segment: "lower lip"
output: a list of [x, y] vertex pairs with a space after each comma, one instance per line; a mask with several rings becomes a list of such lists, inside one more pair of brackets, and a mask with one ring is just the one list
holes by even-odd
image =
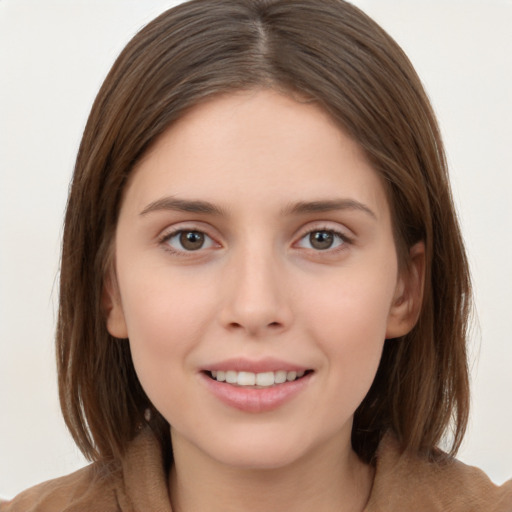
[[295, 397], [299, 393], [308, 385], [313, 373], [309, 373], [294, 381], [263, 388], [252, 388], [234, 385], [214, 380], [205, 373], [201, 373], [202, 379], [210, 391], [225, 404], [236, 409], [246, 412], [257, 413], [271, 411], [278, 408]]

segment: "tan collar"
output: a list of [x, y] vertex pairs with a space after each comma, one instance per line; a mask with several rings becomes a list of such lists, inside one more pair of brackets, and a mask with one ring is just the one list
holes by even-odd
[[371, 496], [365, 512], [411, 511], [422, 512], [512, 512], [512, 479], [501, 487], [495, 486], [482, 471], [474, 467], [468, 466], [456, 460], [440, 463], [432, 463], [409, 453], [401, 453], [396, 439], [390, 434], [382, 439], [377, 452], [377, 470]]
[[[167, 480], [160, 445], [149, 430], [144, 430], [131, 444], [121, 465], [109, 467], [95, 463], [67, 476], [46, 482], [25, 491], [9, 502], [0, 504], [0, 512], [89, 512], [93, 511], [110, 512], [171, 512]], [[394, 437], [388, 434], [382, 441], [378, 449], [376, 474], [371, 495], [365, 512], [512, 512], [512, 480], [500, 487], [495, 486], [482, 471], [455, 461], [436, 465], [409, 453], [402, 454]]]

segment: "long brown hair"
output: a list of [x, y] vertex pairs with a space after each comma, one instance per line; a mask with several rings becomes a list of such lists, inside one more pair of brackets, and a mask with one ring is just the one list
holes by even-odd
[[128, 44], [115, 63], [98, 94], [86, 126], [78, 154], [65, 220], [60, 281], [60, 304], [57, 333], [57, 354], [61, 405], [66, 423], [81, 451], [92, 460], [119, 459], [145, 419], [144, 410], [153, 409], [149, 423], [166, 452], [170, 454], [169, 424], [152, 406], [134, 372], [128, 341], [111, 338], [106, 329], [101, 300], [113, 250], [113, 241], [124, 185], [135, 164], [165, 130], [192, 106], [216, 94], [251, 88], [271, 88], [308, 98], [327, 111], [362, 148], [387, 187], [400, 263], [407, 266], [409, 248], [422, 239], [426, 247], [426, 278], [422, 310], [416, 326], [407, 336], [387, 341], [375, 381], [355, 414], [352, 438], [353, 449], [366, 461], [371, 461], [381, 436], [389, 429], [398, 439], [402, 448], [431, 455], [451, 425], [453, 430], [451, 453], [455, 453], [464, 435], [468, 414], [468, 376], [466, 354], [466, 332], [471, 301], [468, 265], [452, 201], [443, 147], [435, 117], [419, 79], [403, 51], [375, 22], [349, 3], [339, 0], [194, 0], [170, 9], [141, 30]]

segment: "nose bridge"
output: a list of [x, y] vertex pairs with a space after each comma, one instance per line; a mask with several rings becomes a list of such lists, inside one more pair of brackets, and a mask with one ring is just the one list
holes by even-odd
[[281, 259], [269, 239], [264, 241], [252, 238], [241, 244], [234, 250], [228, 266], [229, 280], [230, 284], [223, 310], [223, 322], [227, 327], [242, 329], [253, 335], [271, 329], [283, 328], [290, 322], [290, 306], [286, 299], [285, 275]]

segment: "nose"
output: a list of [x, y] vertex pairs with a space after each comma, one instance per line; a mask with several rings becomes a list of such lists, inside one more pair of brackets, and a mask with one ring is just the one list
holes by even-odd
[[220, 320], [224, 328], [233, 331], [239, 331], [251, 337], [259, 337], [282, 332], [290, 326], [292, 319], [292, 311], [286, 275], [283, 262], [270, 249], [264, 250], [248, 247], [234, 254], [226, 268], [226, 275], [224, 291], [220, 314]]

